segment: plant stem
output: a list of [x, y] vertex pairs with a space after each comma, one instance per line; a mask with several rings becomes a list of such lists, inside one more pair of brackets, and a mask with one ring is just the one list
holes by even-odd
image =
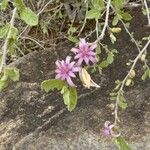
[[143, 0], [144, 2], [145, 7], [147, 16], [148, 22], [148, 26], [150, 26], [150, 12], [148, 7], [147, 2], [146, 0]]
[[1, 59], [0, 69], [0, 73], [1, 73], [3, 69], [6, 64], [6, 58], [8, 47], [9, 41], [11, 34], [11, 30], [14, 26], [16, 11], [17, 13], [17, 8], [14, 8], [11, 20], [10, 21], [10, 27], [5, 41], [2, 49], [3, 50], [2, 61]]
[[121, 83], [120, 89], [119, 89], [116, 100], [114, 113], [115, 117], [114, 125], [118, 124], [117, 123], [118, 120], [119, 122], [118, 115], [118, 107], [120, 99], [120, 97], [123, 91], [123, 89], [125, 85], [126, 81], [131, 73], [133, 69], [134, 69], [137, 62], [141, 56], [146, 50], [150, 43], [150, 39], [145, 45], [142, 50], [141, 50], [137, 56], [134, 60], [132, 65], [128, 73], [125, 77]]
[[95, 42], [96, 43], [97, 43], [101, 40], [102, 40], [105, 34], [105, 32], [107, 28], [108, 24], [109, 14], [111, 4], [111, 0], [108, 0], [106, 8], [106, 12], [105, 21], [101, 34], [97, 39]]

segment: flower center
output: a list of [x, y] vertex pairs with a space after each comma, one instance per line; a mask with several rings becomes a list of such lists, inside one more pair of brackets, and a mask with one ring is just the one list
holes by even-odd
[[62, 71], [63, 71], [64, 74], [68, 74], [69, 70], [70, 69], [66, 66], [67, 67], [64, 67]]
[[86, 45], [82, 50], [82, 56], [86, 56], [88, 52], [89, 49]]

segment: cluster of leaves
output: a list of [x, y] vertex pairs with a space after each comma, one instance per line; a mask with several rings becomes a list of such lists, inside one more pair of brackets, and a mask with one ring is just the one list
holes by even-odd
[[49, 90], [53, 90], [55, 89], [59, 90], [62, 95], [63, 95], [64, 103], [67, 107], [68, 110], [71, 111], [76, 107], [77, 101], [77, 92], [75, 87], [67, 87], [69, 86], [65, 83], [66, 82], [61, 80], [55, 79], [48, 79], [50, 80], [46, 80], [42, 82], [41, 87], [41, 88], [47, 92], [51, 91]]
[[[13, 25], [12, 26], [11, 24], [7, 22], [1, 26], [0, 27], [0, 38], [4, 40], [5, 42], [5, 39], [8, 40], [8, 43], [6, 43], [7, 49], [8, 49], [7, 54], [8, 55], [12, 58], [15, 53], [15, 44], [17, 40], [18, 32], [19, 32], [17, 28]], [[17, 13], [19, 18], [24, 21], [27, 25], [34, 26], [38, 24], [38, 16], [29, 8], [24, 4], [23, 0], [14, 0], [13, 4], [14, 6], [14, 8], [16, 8], [18, 13]], [[8, 84], [8, 79], [10, 79], [14, 81], [18, 81], [19, 79], [19, 70], [15, 68], [4, 68], [2, 74], [1, 72], [0, 86], [0, 90], [4, 89]], [[7, 8], [9, 4], [9, 1], [7, 0], [3, 0], [0, 2], [0, 6], [1, 10], [5, 11]], [[2, 46], [2, 51], [0, 56], [1, 64], [2, 62], [2, 56], [3, 48]], [[15, 18], [14, 17], [13, 23], [14, 25], [15, 19]], [[16, 13], [15, 16], [13, 16], [16, 17]]]

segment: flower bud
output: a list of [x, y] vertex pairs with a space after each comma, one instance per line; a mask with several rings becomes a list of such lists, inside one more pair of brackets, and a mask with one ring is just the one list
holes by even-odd
[[82, 80], [83, 86], [84, 86], [88, 88], [88, 90], [91, 86], [94, 87], [99, 88], [100, 86], [94, 82], [91, 78], [90, 74], [86, 71], [87, 70], [83, 68], [79, 71], [79, 75], [81, 82]]
[[115, 28], [111, 28], [111, 30], [113, 33], [117, 33], [121, 32], [121, 28], [117, 27]]
[[131, 70], [130, 74], [129, 75], [129, 76], [131, 79], [135, 77], [136, 74], [134, 70]]
[[142, 62], [144, 62], [146, 57], [146, 54], [142, 54], [140, 59], [141, 59]]

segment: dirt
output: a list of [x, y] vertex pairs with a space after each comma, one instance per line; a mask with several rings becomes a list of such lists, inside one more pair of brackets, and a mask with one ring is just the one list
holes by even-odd
[[[115, 62], [103, 72], [103, 77], [97, 74], [93, 76], [94, 80], [102, 87], [99, 89], [92, 89], [88, 90], [79, 85], [78, 92], [78, 104], [76, 109], [72, 112], [68, 112], [65, 107], [61, 96], [57, 91], [46, 93], [40, 89], [40, 85], [43, 80], [51, 78], [54, 78], [55, 61], [59, 58], [60, 59], [66, 57], [72, 45], [67, 42], [59, 42], [55, 49], [51, 49], [32, 52], [13, 63], [11, 65], [20, 69], [21, 78], [19, 82], [15, 83], [11, 83], [9, 87], [0, 93], [0, 150], [69, 150], [117, 150], [117, 147], [112, 142], [101, 137], [100, 130], [103, 126], [104, 122], [107, 120], [113, 121], [113, 116], [110, 109], [107, 105], [110, 104], [109, 93], [114, 86], [114, 81], [117, 79], [123, 79], [128, 69], [126, 63], [129, 58], [134, 58], [138, 52], [135, 46], [129, 39], [128, 35], [124, 31], [118, 36], [118, 40], [115, 45], [110, 44], [109, 40], [104, 41], [111, 47], [118, 49], [119, 53], [115, 60]], [[126, 96], [129, 107], [124, 111], [120, 111], [119, 115], [121, 120], [120, 126], [122, 133], [129, 142], [134, 150], [150, 150], [150, 81], [149, 79], [143, 82], [138, 78], [135, 83], [135, 85], [127, 90]], [[147, 27], [145, 27], [146, 21], [147, 20], [140, 16], [139, 11], [135, 9], [131, 11], [134, 15], [135, 23], [132, 22], [130, 30], [134, 30], [136, 38], [140, 39], [143, 36], [150, 33]], [[139, 63], [137, 69], [141, 71], [141, 66]], [[139, 77], [140, 73], [137, 74]]]

